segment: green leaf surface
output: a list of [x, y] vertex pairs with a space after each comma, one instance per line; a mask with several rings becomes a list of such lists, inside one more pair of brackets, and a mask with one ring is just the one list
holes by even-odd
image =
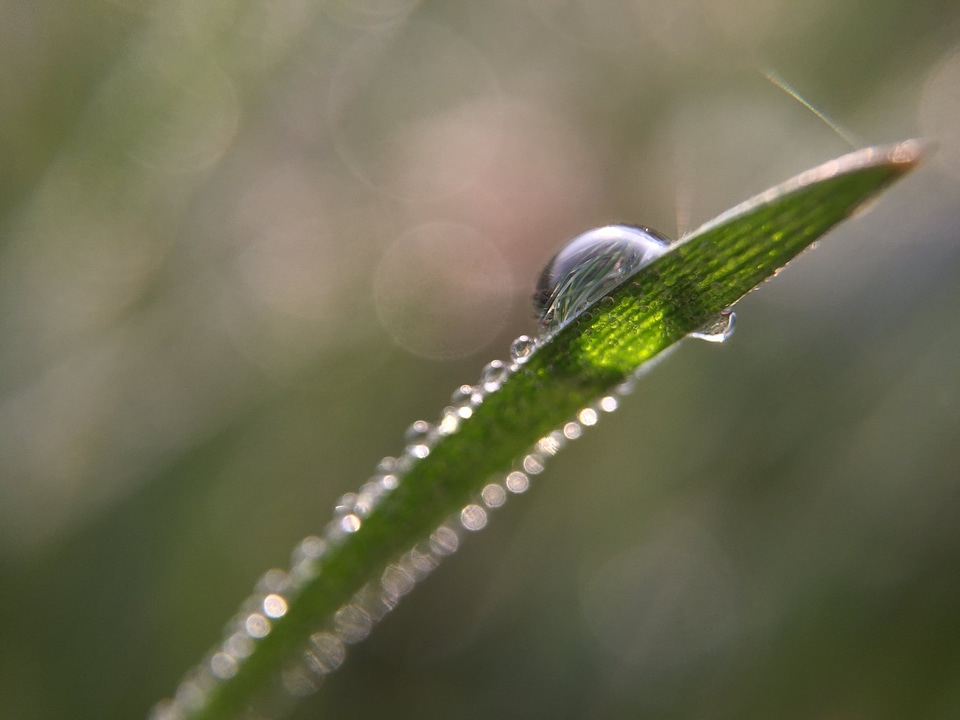
[[367, 584], [378, 580], [385, 568], [473, 500], [493, 475], [506, 472], [540, 439], [573, 418], [577, 412], [635, 374], [640, 367], [710, 321], [780, 269], [834, 225], [853, 214], [881, 190], [916, 166], [923, 152], [920, 143], [913, 141], [894, 146], [871, 148], [855, 152], [811, 170], [736, 207], [674, 244], [668, 252], [644, 267], [549, 338], [465, 419], [455, 433], [439, 438], [427, 457], [412, 464], [397, 488], [383, 498], [355, 532], [347, 533], [320, 558], [315, 576], [287, 598], [289, 608], [228, 679], [217, 681], [192, 717], [214, 720], [243, 716], [259, 697], [270, 694], [282, 671], [305, 652], [311, 634], [330, 627], [334, 614]]

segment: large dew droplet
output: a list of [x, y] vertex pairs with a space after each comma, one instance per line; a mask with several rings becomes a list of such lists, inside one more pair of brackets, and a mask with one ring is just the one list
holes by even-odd
[[534, 296], [534, 307], [538, 317], [542, 334], [552, 334], [587, 307], [607, 294], [632, 274], [661, 255], [669, 248], [670, 240], [649, 228], [620, 225], [612, 225], [591, 230], [574, 238], [549, 261], [540, 275]]

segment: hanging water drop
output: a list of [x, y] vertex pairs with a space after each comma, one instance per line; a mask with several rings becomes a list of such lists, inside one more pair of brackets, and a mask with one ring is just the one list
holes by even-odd
[[629, 276], [661, 255], [668, 249], [670, 241], [650, 228], [612, 225], [591, 230], [574, 238], [549, 261], [540, 275], [534, 296], [534, 305], [540, 324], [541, 334], [548, 334], [556, 331], [585, 308], [606, 295]]
[[722, 343], [734, 334], [735, 328], [735, 324], [736, 314], [730, 310], [725, 310], [715, 318], [694, 332], [689, 334], [689, 337], [715, 343]]

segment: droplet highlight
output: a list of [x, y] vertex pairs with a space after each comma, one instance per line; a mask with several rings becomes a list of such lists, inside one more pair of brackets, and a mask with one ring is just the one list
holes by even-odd
[[540, 275], [534, 296], [534, 308], [540, 323], [541, 334], [549, 335], [555, 332], [590, 305], [604, 297], [632, 274], [666, 252], [670, 244], [670, 240], [650, 228], [621, 225], [612, 225], [591, 230], [574, 238], [549, 261]]

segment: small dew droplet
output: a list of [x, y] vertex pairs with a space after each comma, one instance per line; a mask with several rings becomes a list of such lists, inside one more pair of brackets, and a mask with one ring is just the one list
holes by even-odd
[[353, 644], [359, 642], [368, 636], [373, 626], [373, 620], [366, 611], [355, 605], [351, 604], [343, 607], [336, 613], [334, 620], [334, 626], [336, 634], [344, 643]]
[[539, 440], [535, 446], [538, 453], [545, 456], [555, 456], [563, 446], [564, 436], [560, 433], [554, 432]]
[[605, 296], [631, 275], [664, 253], [668, 248], [671, 241], [649, 228], [613, 225], [591, 230], [574, 238], [549, 261], [540, 275], [534, 297], [534, 308], [540, 323], [541, 334], [552, 334], [590, 305]]
[[413, 589], [415, 582], [408, 572], [398, 565], [390, 565], [385, 569], [381, 579], [381, 586], [386, 596], [394, 601], [410, 592]]
[[448, 436], [454, 434], [458, 430], [462, 418], [456, 409], [452, 408], [447, 408], [444, 412], [443, 416], [437, 427], [437, 431], [440, 436]]
[[242, 660], [252, 654], [255, 645], [253, 641], [249, 636], [242, 632], [235, 632], [223, 643], [223, 651], [231, 655], [238, 660]]
[[505, 483], [506, 488], [511, 492], [515, 494], [520, 494], [525, 492], [529, 489], [530, 483], [529, 477], [521, 471], [513, 471], [506, 476]]
[[497, 390], [507, 378], [509, 370], [505, 364], [499, 360], [494, 360], [487, 364], [482, 371], [481, 376], [481, 385], [484, 391], [489, 392], [493, 392]]
[[535, 475], [541, 473], [545, 468], [543, 458], [536, 454], [530, 454], [525, 456], [522, 462], [523, 470], [529, 475]]
[[361, 525], [361, 520], [357, 515], [349, 514], [340, 519], [340, 529], [345, 533], [353, 533], [360, 529]]
[[238, 668], [238, 664], [235, 658], [228, 654], [223, 652], [218, 652], [212, 656], [210, 663], [210, 667], [213, 674], [218, 678], [225, 680], [232, 678], [237, 672]]
[[580, 424], [584, 426], [594, 426], [598, 421], [598, 416], [596, 410], [589, 408], [584, 408], [578, 413], [577, 418]]
[[511, 344], [510, 351], [511, 360], [519, 365], [525, 363], [531, 357], [537, 346], [536, 341], [526, 335], [521, 335]]
[[563, 428], [563, 433], [566, 438], [570, 440], [578, 439], [582, 434], [582, 428], [577, 422], [567, 422]]
[[429, 543], [430, 549], [433, 554], [438, 557], [444, 557], [453, 554], [458, 549], [459, 543], [459, 538], [455, 530], [444, 525], [440, 527], [431, 535]]
[[252, 613], [246, 618], [245, 625], [246, 632], [251, 638], [260, 639], [268, 635], [271, 629], [271, 623], [261, 613]]
[[465, 529], [472, 531], [478, 531], [484, 528], [487, 523], [487, 513], [481, 506], [474, 504], [470, 504], [463, 508], [461, 512], [461, 523]]
[[318, 675], [330, 674], [340, 666], [345, 658], [346, 650], [339, 638], [328, 632], [322, 632], [311, 635], [309, 648], [305, 655], [305, 659], [309, 668]]
[[605, 412], [614, 412], [619, 406], [618, 400], [612, 396], [605, 396], [598, 403], [599, 407]]
[[497, 508], [502, 506], [506, 501], [507, 496], [504, 489], [500, 484], [492, 483], [484, 487], [481, 492], [481, 496], [485, 505], [489, 508]]
[[287, 610], [287, 603], [283, 597], [277, 594], [271, 594], [264, 598], [263, 605], [264, 614], [270, 618], [279, 618], [286, 614]]

